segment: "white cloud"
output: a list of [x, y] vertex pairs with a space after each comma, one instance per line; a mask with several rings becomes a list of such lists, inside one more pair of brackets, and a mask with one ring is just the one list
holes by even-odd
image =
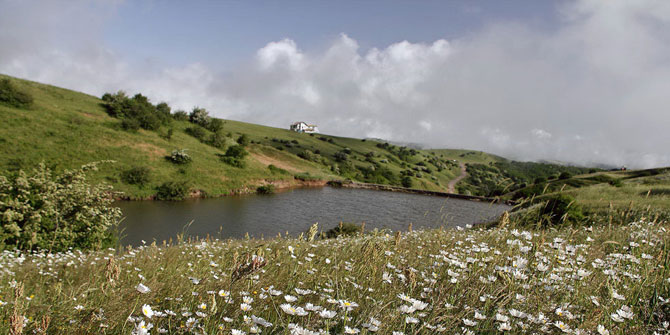
[[531, 130], [531, 133], [537, 138], [542, 140], [545, 139], [550, 139], [552, 136], [552, 134], [544, 130], [535, 128], [536, 129]]
[[[21, 15], [0, 12], [0, 72], [72, 88], [98, 95], [119, 89], [143, 92], [156, 101], [164, 100], [179, 108], [201, 105], [219, 116], [283, 127], [298, 119], [316, 123], [323, 132], [347, 136], [385, 138], [398, 141], [423, 142], [435, 146], [479, 149], [521, 159], [547, 159], [583, 163], [627, 164], [632, 167], [670, 165], [667, 94], [670, 90], [670, 2], [657, 0], [632, 1], [622, 0], [603, 1], [583, 0], [568, 3], [561, 9], [561, 24], [552, 31], [539, 31], [521, 22], [497, 23], [460, 39], [449, 41], [442, 39], [429, 43], [398, 42], [385, 47], [362, 50], [354, 38], [343, 34], [331, 42], [325, 50], [303, 50], [290, 38], [272, 42], [260, 48], [249, 62], [232, 69], [209, 68], [197, 62], [177, 67], [129, 60], [101, 43], [101, 28], [110, 8], [70, 5], [63, 10], [51, 8], [56, 15], [49, 16], [19, 2], [1, 4]], [[67, 44], [60, 41], [65, 35], [73, 36]], [[63, 27], [61, 22], [74, 22]]]

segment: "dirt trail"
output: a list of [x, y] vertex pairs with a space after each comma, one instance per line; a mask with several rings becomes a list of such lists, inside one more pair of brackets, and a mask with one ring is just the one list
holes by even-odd
[[466, 166], [464, 163], [460, 163], [461, 173], [459, 176], [452, 180], [448, 183], [447, 192], [448, 193], [456, 193], [455, 186], [458, 182], [467, 177]]

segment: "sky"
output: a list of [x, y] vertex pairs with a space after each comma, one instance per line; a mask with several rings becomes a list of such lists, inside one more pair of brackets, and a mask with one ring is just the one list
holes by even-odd
[[295, 120], [317, 124], [321, 132], [341, 136], [380, 138], [400, 142], [422, 143], [429, 147], [477, 149], [520, 160], [549, 160], [584, 165], [604, 164], [642, 168], [670, 165], [670, 0], [482, 1], [111, 1], [54, 1], [0, 0], [0, 73], [73, 89], [94, 95], [123, 90], [131, 94], [141, 92], [155, 102], [167, 101], [174, 109], [191, 110], [194, 106], [205, 107], [213, 116], [285, 128]]

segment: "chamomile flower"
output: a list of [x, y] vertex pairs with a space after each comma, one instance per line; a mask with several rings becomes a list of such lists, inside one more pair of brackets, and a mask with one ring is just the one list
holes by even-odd
[[145, 303], [142, 307], [142, 312], [146, 317], [150, 319], [153, 317], [154, 313], [154, 312], [150, 306], [146, 304]]
[[143, 284], [141, 283], [140, 283], [135, 287], [137, 291], [143, 294], [145, 294], [151, 292], [151, 289]]

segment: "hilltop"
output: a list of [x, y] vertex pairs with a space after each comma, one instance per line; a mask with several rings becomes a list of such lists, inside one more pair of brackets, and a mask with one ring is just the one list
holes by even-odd
[[[590, 169], [541, 163], [520, 163], [480, 151], [449, 149], [415, 149], [378, 140], [341, 137], [322, 134], [309, 134], [231, 120], [217, 120], [220, 127], [214, 132], [190, 121], [185, 112], [178, 115], [166, 105], [156, 107], [165, 109], [167, 118], [151, 130], [139, 128], [110, 112], [106, 101], [90, 95], [52, 86], [0, 75], [0, 79], [8, 79], [11, 85], [31, 98], [31, 104], [18, 106], [0, 102], [0, 174], [12, 174], [21, 169], [28, 170], [42, 162], [56, 172], [75, 168], [94, 161], [112, 160], [116, 163], [104, 164], [92, 176], [94, 182], [106, 182], [131, 199], [152, 198], [159, 186], [168, 183], [185, 187], [191, 196], [211, 196], [255, 192], [259, 186], [272, 185], [278, 188], [321, 183], [330, 180], [350, 180], [446, 192], [450, 182], [461, 175], [461, 165], [468, 165], [468, 177], [456, 184], [455, 189], [458, 193], [488, 196], [497, 196], [525, 186], [537, 176], [545, 178], [555, 177], [564, 172], [575, 174], [586, 173]], [[243, 135], [247, 154], [243, 159], [244, 167], [226, 163], [226, 151], [237, 144]], [[175, 164], [166, 159], [175, 150], [185, 153], [192, 159], [188, 164]], [[134, 175], [142, 171], [140, 178]]]

